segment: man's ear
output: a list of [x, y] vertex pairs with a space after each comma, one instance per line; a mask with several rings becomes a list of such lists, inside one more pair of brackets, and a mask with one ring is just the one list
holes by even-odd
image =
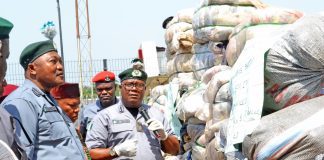
[[37, 71], [36, 70], [37, 66], [33, 63], [29, 63], [31, 64], [28, 64], [27, 69], [31, 75], [36, 75]]

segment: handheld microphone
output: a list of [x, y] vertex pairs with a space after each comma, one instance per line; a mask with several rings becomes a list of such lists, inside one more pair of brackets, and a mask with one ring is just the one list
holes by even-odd
[[[143, 117], [145, 121], [147, 121], [151, 118], [150, 117], [147, 112], [144, 108], [145, 107], [141, 107], [139, 108], [139, 112]], [[155, 137], [158, 138], [160, 138], [160, 136], [157, 130], [154, 130], [153, 132]]]

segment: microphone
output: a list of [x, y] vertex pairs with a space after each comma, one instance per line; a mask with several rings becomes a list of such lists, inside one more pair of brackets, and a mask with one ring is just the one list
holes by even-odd
[[[145, 107], [141, 107], [139, 108], [139, 112], [143, 117], [145, 121], [147, 121], [151, 118], [150, 117], [147, 112], [144, 108]], [[155, 137], [158, 138], [160, 138], [160, 136], [157, 130], [154, 130], [153, 132]], [[149, 122], [148, 126], [150, 124]]]

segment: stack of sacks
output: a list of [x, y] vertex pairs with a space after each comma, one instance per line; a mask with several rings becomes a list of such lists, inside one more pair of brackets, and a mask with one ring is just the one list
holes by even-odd
[[180, 90], [183, 89], [191, 90], [194, 89], [197, 84], [199, 84], [199, 82], [197, 82], [197, 80], [193, 78], [194, 76], [192, 72], [188, 72], [190, 73], [180, 73], [176, 74], [176, 77], [175, 75], [168, 79], [172, 79], [173, 80], [169, 80], [169, 84], [170, 83], [178, 84]]
[[279, 38], [279, 39], [270, 49], [266, 54], [265, 75], [265, 91], [264, 114], [268, 114], [297, 103], [322, 95], [321, 91], [324, 85], [324, 43], [324, 19], [324, 15], [305, 15], [289, 27], [287, 32]]
[[[220, 145], [220, 140], [217, 140], [215, 137], [223, 123], [229, 116], [231, 107], [231, 97], [229, 91], [229, 83], [228, 83], [231, 78], [231, 71], [229, 66], [219, 65], [220, 66], [215, 66], [206, 71], [202, 78], [202, 84], [197, 88], [184, 94], [179, 101], [177, 105], [177, 109], [176, 113], [179, 118], [187, 124], [187, 132], [190, 138], [190, 140], [183, 142], [185, 143], [184, 148], [186, 152], [191, 152], [192, 156], [190, 156], [194, 159], [194, 157], [201, 157], [197, 159], [207, 159], [206, 154], [213, 154], [219, 157], [224, 157], [223, 150], [219, 147], [215, 147]], [[208, 150], [205, 148], [209, 146]]]
[[195, 54], [192, 58], [192, 69], [195, 70], [195, 77], [199, 80], [204, 72], [215, 65], [226, 64], [225, 52], [225, 48], [227, 44], [229, 35], [232, 33], [233, 28], [240, 23], [248, 20], [250, 16], [245, 16], [253, 13], [257, 9], [256, 6], [263, 7], [261, 2], [254, 0], [256, 3], [248, 2], [237, 2], [222, 0], [203, 0], [201, 6], [195, 11], [192, 22], [193, 26], [194, 33], [195, 47], [194, 45]]
[[217, 43], [213, 42], [209, 42], [205, 44], [199, 44], [197, 43], [193, 46], [195, 53], [192, 57], [190, 61], [190, 64], [194, 73], [195, 79], [200, 80], [201, 80], [201, 76], [206, 72], [206, 70], [216, 65], [221, 64], [221, 63], [223, 59], [222, 50], [223, 48], [218, 46], [218, 44], [221, 44], [221, 42]]
[[209, 118], [206, 122], [205, 130], [203, 135], [205, 142], [204, 144], [207, 148], [206, 152], [207, 156], [207, 159], [213, 159], [211, 155], [215, 155], [219, 158], [224, 157], [224, 146], [221, 145], [221, 140], [219, 134], [220, 128], [226, 123], [224, 123], [229, 117], [231, 109], [231, 104], [232, 100], [229, 87], [230, 87], [229, 82], [232, 77], [231, 69], [229, 66], [219, 65], [220, 66], [215, 66], [210, 69], [206, 71], [202, 78], [203, 83], [207, 83], [207, 87], [203, 95], [203, 100], [209, 104]]
[[181, 121], [186, 122], [190, 119], [188, 118], [194, 117], [196, 113], [198, 110], [206, 105], [204, 101], [203, 100], [203, 93], [204, 93], [206, 89], [206, 85], [200, 84], [197, 88], [190, 90], [184, 94], [182, 96], [178, 101], [176, 107], [176, 114]]
[[[166, 50], [167, 58], [167, 72], [170, 77], [170, 82], [175, 78], [180, 78], [177, 80], [181, 81], [185, 79], [181, 78], [184, 77], [191, 80], [191, 85], [196, 82], [192, 72], [192, 67], [190, 61], [193, 55], [193, 50], [192, 50], [194, 38], [193, 40], [192, 17], [195, 9], [188, 8], [190, 9], [185, 9], [178, 11], [171, 21], [167, 24], [166, 29], [165, 36], [165, 40], [167, 47], [167, 52]], [[187, 81], [182, 83], [187, 83], [190, 81], [186, 80]]]
[[269, 34], [272, 34], [281, 30], [285, 24], [292, 24], [303, 15], [301, 12], [293, 10], [288, 9], [284, 9], [272, 7], [268, 7], [263, 9], [257, 9], [251, 16], [249, 21], [243, 22], [235, 27], [232, 33], [229, 37], [229, 42], [225, 52], [227, 62], [231, 66], [233, 66], [244, 47], [246, 42], [247, 41], [253, 38], [265, 36]]
[[240, 5], [242, 4], [234, 4], [229, 1], [222, 0], [222, 2], [217, 0], [213, 1], [204, 0], [202, 4], [198, 10], [194, 13], [193, 20], [194, 37], [196, 42], [202, 44], [212, 41], [217, 42], [221, 41], [228, 40], [228, 36], [232, 33], [233, 27], [241, 23], [249, 20], [249, 15], [253, 13], [257, 8], [255, 7], [263, 7], [261, 1], [257, 4], [253, 4], [252, 2], [248, 4]]
[[149, 98], [147, 104], [158, 109], [163, 113], [164, 113], [168, 120], [171, 127], [177, 136], [180, 137], [180, 134], [181, 124], [178, 118], [176, 117], [175, 112], [174, 102], [176, 99], [179, 84], [174, 82], [164, 85], [160, 85], [153, 88], [150, 92]]
[[149, 99], [147, 104], [151, 106], [151, 107], [155, 107], [162, 111], [164, 113], [168, 112], [167, 109], [166, 104], [167, 106], [167, 90], [168, 85], [159, 85], [155, 87], [150, 91], [150, 94]]
[[275, 24], [264, 25], [248, 26], [245, 28], [241, 29], [241, 25], [244, 25], [242, 24], [241, 24], [235, 28], [233, 33], [230, 37], [229, 43], [228, 43], [225, 54], [226, 56], [226, 60], [229, 66], [233, 66], [244, 48], [246, 41], [256, 37], [264, 37], [269, 34], [274, 33], [281, 30], [283, 27], [283, 25], [273, 25]]
[[192, 18], [194, 11], [194, 9], [188, 8], [189, 9], [184, 9], [177, 12], [177, 13], [167, 25], [166, 28], [165, 38], [165, 42], [167, 46], [167, 54], [170, 55], [169, 57], [177, 53], [191, 53], [191, 49], [192, 47], [193, 41]]
[[[174, 16], [172, 20], [167, 24], [166, 28], [165, 37], [165, 41], [167, 48], [166, 47], [167, 60], [170, 61], [174, 59], [178, 54], [192, 54], [193, 36], [192, 24], [193, 9], [185, 9], [177, 12], [176, 16]], [[168, 69], [169, 73], [173, 73], [176, 71], [182, 71], [182, 70], [186, 71], [190, 71], [190, 68], [186, 67], [178, 66], [172, 66], [176, 63], [171, 63], [167, 65], [171, 65]], [[183, 63], [185, 62], [184, 58], [177, 58], [182, 60], [181, 62]], [[180, 62], [179, 60], [177, 61]]]
[[[208, 104], [203, 101], [203, 93], [204, 93], [206, 89], [206, 85], [202, 84], [200, 84], [195, 88], [184, 93], [180, 99], [178, 100], [176, 108], [176, 114], [178, 118], [182, 120], [184, 124], [187, 124], [185, 130], [186, 128], [186, 133], [188, 134], [188, 138], [182, 138], [184, 139], [183, 144], [184, 151], [188, 153], [183, 154], [186, 155], [190, 152], [192, 160], [193, 159], [204, 159], [205, 148], [201, 145], [199, 144], [198, 140], [204, 132], [206, 120], [208, 117], [209, 113], [204, 113], [207, 115], [203, 116], [200, 116], [201, 119], [197, 118], [196, 115], [197, 111], [202, 109], [203, 108], [207, 108], [208, 110]], [[185, 158], [187, 157], [182, 157]]]

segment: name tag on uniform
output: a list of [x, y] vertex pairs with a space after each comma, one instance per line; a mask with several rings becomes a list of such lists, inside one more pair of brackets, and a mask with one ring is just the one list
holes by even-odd
[[129, 123], [130, 123], [130, 120], [128, 119], [124, 119], [120, 120], [112, 120], [112, 123], [115, 124]]
[[47, 112], [57, 112], [57, 108], [54, 106], [50, 106], [52, 107], [44, 107], [44, 111]]

